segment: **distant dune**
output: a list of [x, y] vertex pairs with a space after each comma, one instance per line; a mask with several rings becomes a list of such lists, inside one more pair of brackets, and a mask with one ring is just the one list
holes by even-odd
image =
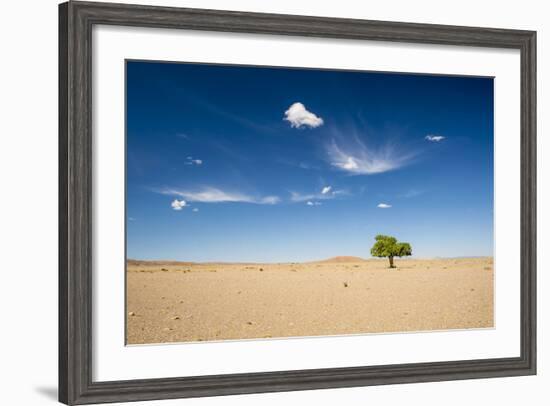
[[140, 266], [162, 266], [166, 265], [171, 266], [189, 266], [197, 264], [196, 262], [182, 261], [178, 261], [156, 260], [143, 260], [127, 259], [127, 266], [133, 266], [131, 267]]
[[319, 263], [352, 263], [363, 262], [368, 261], [365, 259], [360, 257], [352, 256], [336, 256], [323, 260], [318, 261], [314, 261], [312, 262]]
[[[263, 263], [249, 262], [233, 262], [235, 263], [215, 261], [203, 262], [180, 261], [168, 260], [145, 260], [127, 259], [127, 265], [132, 267], [139, 266], [189, 266], [203, 264], [201, 265], [218, 264], [261, 264]], [[322, 263], [329, 264], [354, 263], [369, 261], [366, 259], [355, 256], [337, 256], [322, 260], [302, 262], [305, 264], [312, 263], [324, 264]]]

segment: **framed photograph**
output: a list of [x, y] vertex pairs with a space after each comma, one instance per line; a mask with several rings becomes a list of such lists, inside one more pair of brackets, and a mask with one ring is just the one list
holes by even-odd
[[69, 405], [526, 375], [536, 374], [536, 79], [535, 32], [527, 31], [68, 1], [59, 7], [59, 221], [59, 400]]

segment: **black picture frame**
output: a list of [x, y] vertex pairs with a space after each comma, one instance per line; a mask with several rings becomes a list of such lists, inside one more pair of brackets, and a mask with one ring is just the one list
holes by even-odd
[[[285, 391], [511, 376], [536, 375], [536, 32], [530, 31], [421, 24], [209, 10], [81, 2], [70, 2], [59, 5], [59, 400], [68, 405]], [[521, 284], [521, 348], [519, 357], [358, 367], [232, 374], [224, 375], [98, 382], [92, 380], [92, 195], [92, 28], [95, 24], [267, 34], [382, 41], [518, 49], [521, 55]]]

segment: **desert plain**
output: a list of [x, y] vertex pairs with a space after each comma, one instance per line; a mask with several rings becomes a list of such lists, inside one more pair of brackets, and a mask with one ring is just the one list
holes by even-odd
[[388, 269], [388, 259], [363, 259], [355, 257], [337, 257], [322, 261], [301, 263], [204, 263], [127, 260], [127, 317], [126, 344], [141, 344], [313, 336], [487, 328], [494, 327], [494, 281], [493, 258], [409, 259], [396, 259], [397, 268]]

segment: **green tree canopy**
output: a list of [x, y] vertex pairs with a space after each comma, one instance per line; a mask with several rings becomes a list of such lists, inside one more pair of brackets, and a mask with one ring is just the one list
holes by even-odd
[[375, 257], [389, 257], [390, 268], [394, 268], [393, 257], [399, 257], [408, 256], [412, 255], [412, 249], [409, 243], [405, 242], [398, 242], [396, 238], [391, 236], [381, 235], [377, 235], [375, 238], [376, 242], [371, 249], [371, 255]]

